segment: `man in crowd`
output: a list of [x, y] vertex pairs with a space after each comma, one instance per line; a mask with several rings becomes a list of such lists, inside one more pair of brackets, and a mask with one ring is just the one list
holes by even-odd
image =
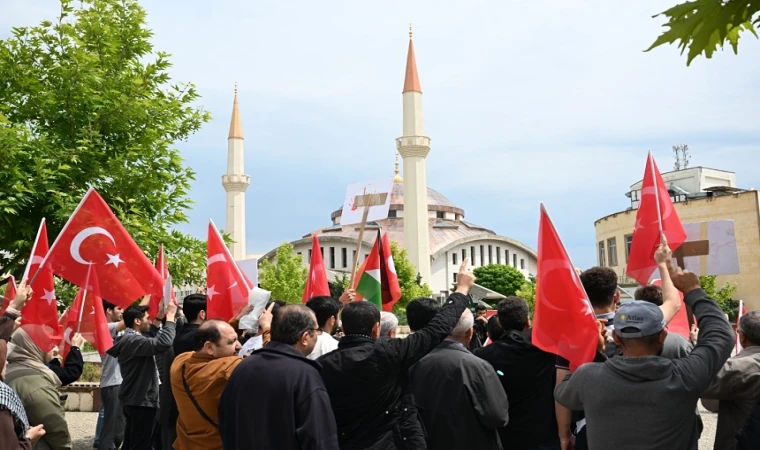
[[498, 316], [494, 315], [495, 316], [490, 317], [487, 324], [487, 329], [488, 339], [485, 345], [489, 345], [498, 340], [501, 339], [504, 334], [504, 331], [498, 321]]
[[233, 371], [242, 360], [237, 354], [241, 347], [234, 329], [230, 324], [220, 320], [213, 319], [205, 322], [193, 331], [196, 343], [194, 352], [183, 352], [176, 357], [171, 369], [171, 381], [173, 393], [180, 411], [176, 426], [177, 439], [175, 448], [182, 449], [196, 448], [205, 450], [222, 449], [222, 442], [218, 427], [218, 406], [223, 391], [226, 386]]
[[158, 330], [163, 318], [157, 317], [152, 326], [146, 307], [131, 306], [123, 314], [126, 331], [106, 353], [117, 358], [123, 379], [119, 394], [119, 398], [123, 407], [126, 420], [124, 450], [151, 450], [158, 425], [159, 391], [158, 369], [156, 365], [155, 356], [164, 353], [170, 349], [175, 335], [175, 315], [177, 308], [176, 303], [170, 303], [166, 308], [165, 323], [162, 329]]
[[[665, 340], [661, 356], [670, 359], [680, 358], [688, 355], [694, 346], [684, 337], [676, 333], [668, 333]], [[659, 306], [663, 306], [663, 294], [661, 286], [651, 285], [639, 287], [634, 294], [634, 300], [640, 300], [649, 302]], [[672, 286], [672, 282], [669, 281], [669, 285]]]
[[335, 422], [323, 381], [319, 375], [320, 364], [307, 358], [316, 345], [318, 328], [315, 315], [309, 308], [301, 305], [290, 305], [280, 308], [273, 321], [271, 329], [271, 342], [245, 359], [232, 374], [222, 394], [219, 406], [219, 431], [225, 449], [291, 449], [338, 450], [338, 443]]
[[585, 364], [556, 387], [555, 396], [558, 402], [569, 409], [585, 411], [589, 448], [696, 449], [698, 444], [698, 427], [693, 414], [698, 399], [730, 355], [734, 340], [732, 329], [725, 319], [719, 306], [701, 290], [698, 276], [688, 271], [670, 269], [673, 284], [685, 294], [685, 301], [693, 310], [700, 325], [699, 343], [688, 356], [673, 360], [660, 357], [667, 333], [663, 311], [649, 302], [634, 301], [621, 306], [615, 316], [614, 340], [622, 349], [623, 355], [597, 364]]
[[752, 311], [742, 316], [739, 322], [737, 333], [739, 341], [744, 349], [738, 354], [728, 359], [711, 383], [708, 389], [702, 393], [702, 402], [707, 409], [718, 412], [718, 419], [714, 446], [715, 450], [730, 450], [736, 448], [736, 442], [735, 437], [749, 416], [757, 398], [760, 394], [760, 311]]
[[415, 402], [418, 406], [427, 435], [427, 446], [428, 450], [445, 449], [458, 449], [501, 450], [502, 446], [497, 429], [507, 425], [509, 405], [507, 397], [493, 368], [489, 363], [471, 354], [466, 348], [474, 333], [473, 314], [466, 308], [447, 339], [410, 369], [410, 379]]
[[313, 311], [316, 317], [319, 329], [318, 333], [317, 342], [313, 351], [308, 355], [308, 359], [315, 360], [321, 356], [338, 349], [338, 340], [332, 336], [337, 331], [339, 323], [338, 315], [342, 307], [340, 302], [329, 296], [317, 296], [308, 300], [306, 306]]
[[[119, 397], [122, 380], [118, 359], [106, 353], [102, 357], [102, 370], [100, 383], [103, 408], [103, 417], [100, 435], [96, 438], [98, 442], [95, 447], [104, 450], [114, 450], [119, 448], [124, 440], [125, 420], [123, 409]], [[126, 326], [123, 320], [123, 312], [122, 308], [104, 300], [103, 307], [108, 323], [109, 333], [115, 341], [123, 335]]]
[[422, 329], [432, 320], [441, 309], [440, 304], [435, 300], [425, 297], [417, 298], [409, 302], [406, 309], [408, 324], [411, 332], [413, 333]]
[[[606, 321], [608, 341], [604, 350], [605, 357], [610, 358], [621, 355], [622, 351], [613, 340], [612, 333], [615, 328], [614, 319], [619, 303], [619, 292], [617, 288], [617, 275], [612, 269], [604, 267], [594, 267], [580, 274], [580, 279], [587, 294], [598, 320]], [[650, 288], [655, 286], [646, 287], [640, 295], [647, 297], [661, 309], [667, 324], [674, 318], [681, 306], [680, 295], [670, 279], [668, 268], [671, 264], [672, 253], [663, 236], [655, 255], [663, 286], [659, 292], [659, 299]], [[559, 404], [555, 403], [558, 430], [563, 450], [570, 448], [574, 440], [576, 450], [584, 450], [588, 449], [585, 416], [582, 410], [573, 412]], [[689, 352], [682, 346], [689, 344], [682, 338], [672, 337], [667, 340], [663, 357], [670, 358], [685, 356]], [[556, 372], [556, 385], [559, 385], [569, 372], [569, 361], [561, 357], [557, 357]], [[700, 431], [701, 422], [697, 408], [695, 410], [695, 420]]]
[[459, 271], [457, 290], [449, 298], [445, 305], [426, 326], [404, 339], [378, 339], [380, 334], [380, 312], [374, 304], [365, 301], [353, 302], [343, 307], [342, 322], [345, 335], [340, 341], [338, 350], [321, 357], [318, 361], [323, 365], [322, 374], [330, 399], [337, 424], [341, 450], [376, 449], [424, 449], [426, 444], [409, 384], [408, 372], [411, 367], [437, 346], [450, 334], [469, 302], [467, 296], [474, 282], [474, 275], [466, 269], [466, 258]]
[[380, 337], [384, 337], [395, 338], [398, 325], [398, 319], [392, 312], [380, 311]]
[[[474, 337], [478, 339], [480, 345], [475, 347], [476, 348], [483, 345], [487, 339], [487, 327], [488, 319], [486, 318], [487, 308], [484, 304], [478, 302], [475, 308], [474, 332]], [[467, 345], [470, 346], [469, 342]]]
[[555, 384], [555, 368], [556, 356], [534, 346], [531, 342], [531, 335], [528, 303], [524, 299], [517, 297], [507, 297], [498, 304], [497, 309], [498, 320], [504, 332], [502, 338], [488, 346], [476, 350], [475, 355], [483, 359], [493, 367], [509, 400], [509, 424], [499, 430], [500, 439], [505, 448], [520, 450], [557, 450], [560, 444], [557, 432], [553, 391]]
[[207, 297], [203, 294], [190, 294], [184, 298], [182, 307], [186, 320], [185, 325], [178, 331], [173, 344], [173, 349], [175, 357], [181, 355], [182, 353], [194, 351], [196, 346], [195, 334], [207, 317]]

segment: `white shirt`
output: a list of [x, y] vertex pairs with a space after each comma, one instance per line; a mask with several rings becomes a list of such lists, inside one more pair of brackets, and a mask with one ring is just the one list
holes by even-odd
[[338, 348], [338, 341], [333, 337], [327, 333], [322, 332], [318, 336], [316, 344], [312, 353], [307, 356], [308, 359], [315, 360], [321, 356], [328, 353], [332, 352]]

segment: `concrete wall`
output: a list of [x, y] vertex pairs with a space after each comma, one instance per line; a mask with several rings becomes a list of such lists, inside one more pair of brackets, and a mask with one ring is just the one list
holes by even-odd
[[[760, 204], [757, 191], [747, 191], [738, 194], [693, 200], [674, 204], [682, 223], [691, 223], [722, 220], [734, 220], [741, 274], [720, 276], [716, 280], [720, 286], [729, 281], [739, 284], [735, 299], [743, 299], [750, 309], [760, 309]], [[614, 269], [619, 275], [621, 284], [632, 284], [636, 282], [625, 275], [627, 258], [626, 237], [633, 234], [634, 226], [637, 210], [627, 210], [603, 218], [595, 222], [597, 262], [599, 262], [599, 242], [604, 241], [605, 265]], [[617, 266], [610, 266], [609, 255], [609, 240], [614, 238], [616, 245]]]

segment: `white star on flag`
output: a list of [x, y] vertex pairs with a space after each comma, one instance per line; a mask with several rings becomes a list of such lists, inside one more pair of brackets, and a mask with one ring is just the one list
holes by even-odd
[[213, 286], [208, 287], [207, 291], [207, 295], [209, 299], [212, 299], [214, 295], [218, 295], [218, 293], [219, 292], [215, 291], [215, 286], [211, 285]]
[[109, 259], [106, 265], [111, 264], [118, 268], [119, 263], [121, 263], [125, 261], [121, 260], [119, 253], [114, 255], [108, 254], [107, 255]]
[[51, 305], [52, 301], [56, 300], [55, 291], [49, 291], [45, 289], [43, 289], [45, 294], [40, 297], [45, 300]]

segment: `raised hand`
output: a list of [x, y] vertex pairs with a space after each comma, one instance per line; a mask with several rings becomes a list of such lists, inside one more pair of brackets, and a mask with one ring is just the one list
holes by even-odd
[[276, 303], [272, 302], [261, 314], [258, 321], [259, 323], [259, 331], [263, 333], [265, 331], [269, 331], [271, 328], [271, 324], [273, 319], [273, 315], [272, 311]]
[[344, 304], [344, 305], [351, 302], [356, 300], [356, 296], [355, 291], [354, 289], [346, 289], [340, 297], [340, 302]]
[[694, 273], [690, 271], [671, 267], [669, 270], [671, 279], [675, 287], [685, 295], [696, 289], [700, 289], [701, 285], [698, 276]]
[[468, 270], [469, 258], [465, 258], [462, 262], [459, 271], [457, 279], [457, 285], [456, 292], [466, 295], [469, 293], [475, 282], [476, 278], [472, 271]]
[[75, 333], [71, 339], [71, 345], [74, 347], [81, 347], [84, 341], [84, 339], [80, 333]]
[[27, 301], [32, 297], [33, 291], [31, 287], [27, 285], [28, 281], [27, 279], [24, 279], [18, 287], [16, 293], [15, 297], [10, 305], [10, 307], [19, 311], [23, 308]]
[[668, 245], [666, 236], [661, 232], [661, 240], [660, 244], [657, 249], [654, 256], [657, 263], [661, 265], [665, 265], [672, 266], [672, 251]]
[[178, 308], [177, 304], [173, 301], [167, 305], [166, 310], [166, 317], [167, 321], [174, 321], [176, 313]]

